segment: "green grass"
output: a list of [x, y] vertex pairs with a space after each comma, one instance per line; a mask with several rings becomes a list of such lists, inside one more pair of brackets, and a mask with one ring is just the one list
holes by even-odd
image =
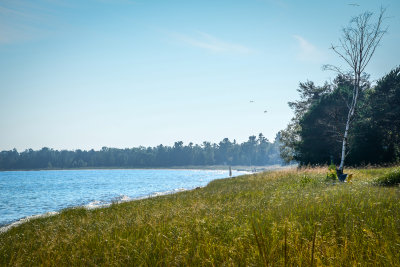
[[395, 186], [400, 184], [400, 168], [395, 168], [397, 169], [392, 169], [375, 180], [375, 182], [377, 185], [388, 186]]
[[327, 169], [309, 169], [271, 172], [213, 181], [207, 187], [175, 194], [115, 205], [108, 208], [89, 210], [81, 208], [64, 210], [59, 215], [34, 220], [14, 228], [0, 235], [0, 265], [69, 265], [102, 265], [169, 266], [173, 265], [208, 266], [258, 266], [262, 265], [279, 266], [318, 266], [322, 265], [339, 266], [400, 266], [400, 187], [383, 187], [374, 185], [374, 180], [390, 170], [380, 169], [347, 170], [354, 175], [351, 184], [326, 181]]

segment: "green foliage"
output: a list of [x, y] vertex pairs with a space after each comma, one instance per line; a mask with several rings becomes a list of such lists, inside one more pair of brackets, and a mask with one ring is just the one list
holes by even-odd
[[332, 163], [328, 166], [328, 170], [331, 171], [333, 170], [336, 171], [336, 165], [333, 163]]
[[400, 187], [379, 187], [370, 185], [374, 178], [383, 174], [387, 169], [353, 170], [354, 180], [352, 184], [338, 184], [324, 183], [326, 168], [319, 169], [287, 170], [263, 173], [213, 181], [206, 187], [181, 193], [118, 204], [96, 210], [70, 209], [55, 216], [33, 220], [0, 234], [0, 266], [185, 266], [400, 266], [400, 227]]
[[353, 133], [354, 139], [349, 158], [353, 163], [361, 162], [374, 164], [391, 163], [400, 162], [400, 66], [399, 66], [379, 80], [375, 88], [368, 92], [368, 104], [360, 110], [359, 118], [356, 122]]
[[336, 170], [328, 170], [326, 178], [328, 180], [337, 180], [338, 177], [337, 176]]
[[299, 82], [299, 87], [297, 90], [300, 95], [300, 100], [288, 103], [289, 107], [295, 112], [295, 117], [291, 120], [286, 129], [282, 130], [278, 133], [280, 138], [280, 154], [283, 160], [288, 163], [292, 161], [301, 161], [301, 156], [298, 155], [302, 153], [298, 149], [301, 142], [301, 134], [302, 126], [300, 125], [300, 121], [312, 106], [320, 100], [324, 96], [329, 94], [332, 90], [331, 86], [327, 83], [323, 86], [316, 86], [312, 81], [308, 81], [303, 83]]
[[337, 180], [338, 178], [336, 169], [336, 165], [332, 163], [328, 166], [328, 172], [326, 178], [328, 180]]
[[400, 168], [395, 168], [397, 169], [392, 170], [385, 174], [375, 180], [375, 184], [385, 186], [391, 186], [400, 185]]
[[299, 136], [298, 134], [300, 130], [300, 127], [298, 123], [292, 119], [292, 120], [287, 126], [284, 130], [282, 130], [278, 133], [280, 142], [279, 152], [281, 157], [286, 163], [291, 163], [289, 162], [295, 161], [296, 155], [296, 149], [299, 142]]
[[281, 164], [282, 161], [279, 155], [279, 138], [272, 143], [260, 133], [258, 137], [254, 136], [250, 136], [248, 141], [241, 143], [231, 142], [227, 137], [217, 144], [204, 141], [202, 145], [190, 143], [184, 146], [182, 141], [175, 142], [172, 147], [160, 145], [156, 147], [140, 147], [128, 149], [121, 149], [104, 147], [99, 151], [92, 150], [88, 151], [77, 150], [73, 151], [64, 150], [60, 151], [51, 149], [45, 147], [37, 151], [30, 149], [20, 153], [15, 150], [0, 152], [0, 170], [27, 169], [40, 169], [53, 168], [57, 169], [70, 168], [88, 168], [99, 167], [126, 168], [133, 167], [137, 168], [162, 167], [189, 166], [220, 165], [268, 165]]
[[[351, 94], [351, 82], [342, 76], [338, 76], [331, 85], [333, 89], [329, 94], [325, 94], [308, 109], [304, 114], [299, 121], [301, 129], [299, 133], [301, 141], [297, 146], [298, 158], [301, 164], [319, 164], [324, 165], [330, 161], [332, 157], [338, 160], [340, 157], [341, 149], [339, 145], [342, 138], [339, 133], [344, 130], [348, 110], [346, 104], [343, 99], [347, 99]], [[359, 97], [361, 102], [362, 96]]]
[[[299, 88], [300, 100], [288, 104], [295, 112], [295, 116], [285, 130], [281, 131], [282, 141], [281, 154], [284, 159], [297, 161], [302, 165], [325, 165], [333, 156], [334, 162], [339, 163], [341, 152], [342, 133], [347, 119], [348, 108], [346, 104], [352, 96], [352, 84], [348, 77], [339, 75], [331, 84], [318, 87], [311, 83], [305, 84]], [[400, 162], [400, 65], [380, 79], [375, 87], [371, 87], [367, 79], [362, 83], [356, 112], [352, 120], [352, 126], [349, 131], [346, 164], [351, 165], [384, 164]]]

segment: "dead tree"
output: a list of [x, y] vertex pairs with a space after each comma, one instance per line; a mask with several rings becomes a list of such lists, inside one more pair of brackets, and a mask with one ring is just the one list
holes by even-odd
[[348, 139], [348, 135], [352, 120], [357, 106], [357, 102], [360, 92], [363, 79], [364, 70], [370, 61], [383, 36], [387, 31], [387, 27], [383, 28], [383, 23], [385, 10], [382, 8], [376, 22], [370, 22], [374, 13], [368, 12], [363, 13], [351, 19], [348, 27], [343, 28], [342, 36], [339, 40], [339, 45], [337, 46], [332, 45], [331, 48], [340, 58], [344, 60], [346, 64], [350, 69], [344, 73], [339, 67], [331, 65], [325, 65], [323, 68], [327, 70], [331, 70], [347, 76], [352, 80], [353, 86], [352, 98], [350, 103], [347, 103], [348, 111], [346, 124], [343, 135], [341, 158], [339, 169], [340, 172], [343, 172], [346, 150]]

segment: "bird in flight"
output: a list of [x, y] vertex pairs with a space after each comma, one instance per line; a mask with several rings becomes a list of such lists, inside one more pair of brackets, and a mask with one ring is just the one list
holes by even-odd
[[250, 100], [250, 103], [254, 103], [254, 100]]
[[267, 113], [267, 110], [264, 110], [264, 113]]
[[347, 5], [356, 6], [361, 6], [359, 4], [355, 3], [350, 3]]

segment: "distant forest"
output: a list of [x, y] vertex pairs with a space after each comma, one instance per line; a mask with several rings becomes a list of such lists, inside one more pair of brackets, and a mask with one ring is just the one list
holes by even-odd
[[55, 150], [45, 147], [37, 151], [29, 149], [19, 153], [16, 149], [0, 152], [0, 170], [41, 169], [92, 168], [90, 167], [101, 168], [113, 167], [120, 168], [140, 168], [157, 167], [190, 166], [223, 165], [240, 165], [255, 166], [281, 164], [282, 160], [279, 153], [279, 135], [272, 144], [261, 132], [258, 136], [250, 136], [248, 141], [239, 144], [234, 140], [232, 143], [227, 137], [218, 143], [203, 142], [201, 145], [191, 143], [184, 145], [182, 141], [175, 142], [174, 146], [168, 146], [160, 145], [156, 147], [139, 147], [122, 149], [103, 147], [100, 151], [91, 150], [87, 151], [83, 150], [67, 151], [69, 150]]
[[[341, 74], [331, 83], [326, 82], [323, 86], [317, 86], [311, 80], [300, 84], [298, 89], [300, 100], [288, 104], [293, 110], [295, 115], [285, 130], [280, 132], [281, 150], [281, 156], [286, 162], [296, 161], [302, 165], [323, 165], [332, 162], [338, 164], [340, 160], [341, 146], [348, 110], [346, 104], [351, 97], [353, 85], [350, 78]], [[348, 151], [346, 160], [348, 164], [354, 166], [370, 164], [395, 164], [400, 162], [400, 65], [377, 81], [376, 85], [372, 86], [367, 77], [364, 78], [359, 98], [359, 106], [355, 113], [348, 139]]]

